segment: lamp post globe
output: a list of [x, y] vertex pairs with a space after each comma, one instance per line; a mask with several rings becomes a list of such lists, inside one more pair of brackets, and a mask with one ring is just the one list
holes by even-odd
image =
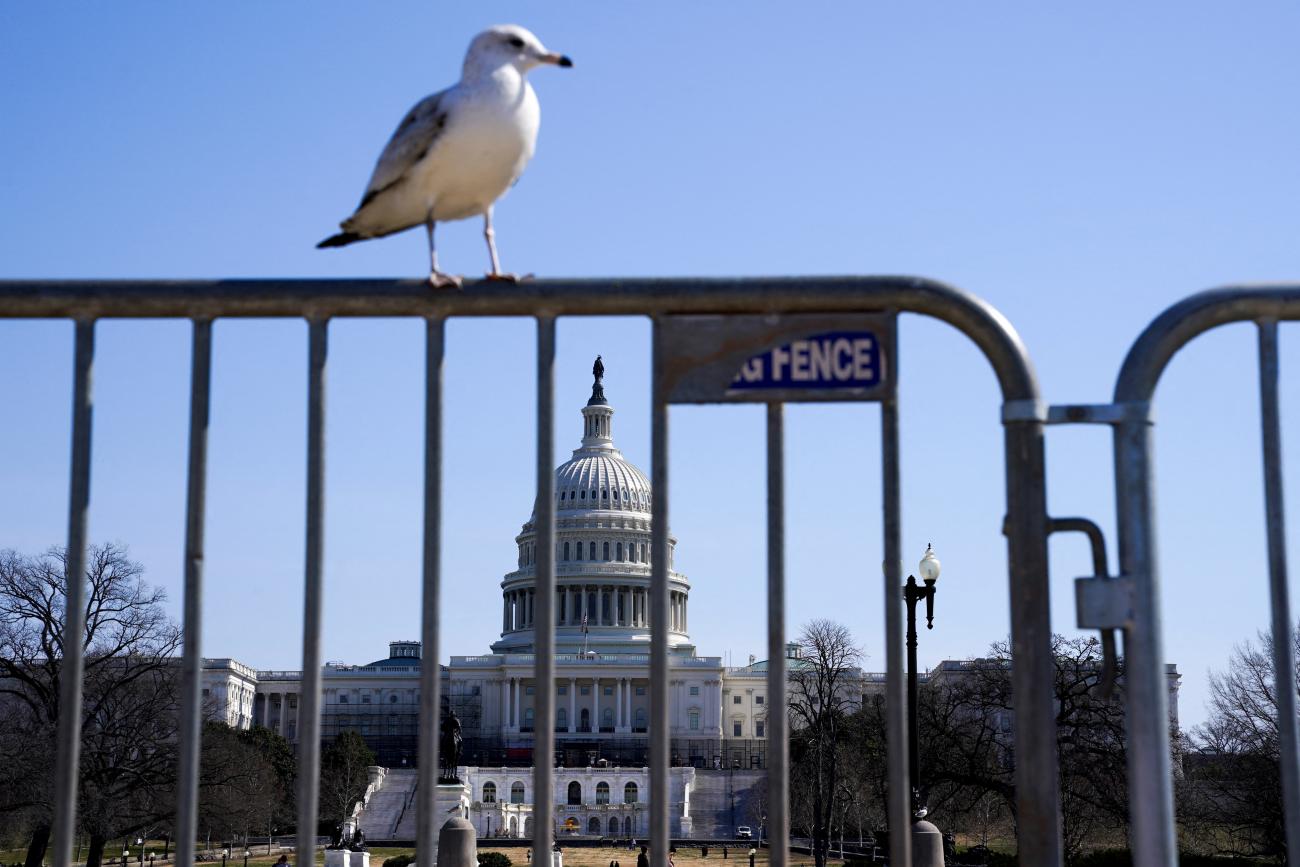
[[923, 556], [918, 565], [918, 570], [923, 580], [928, 584], [934, 584], [938, 579], [941, 569], [941, 563], [933, 551], [932, 545], [927, 544], [927, 548]]

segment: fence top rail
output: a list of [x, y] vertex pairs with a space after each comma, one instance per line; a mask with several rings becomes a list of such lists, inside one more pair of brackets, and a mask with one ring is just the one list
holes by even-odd
[[1124, 361], [1116, 384], [1114, 400], [1118, 402], [1150, 401], [1164, 369], [1177, 351], [1201, 333], [1224, 324], [1264, 320], [1300, 320], [1300, 283], [1252, 286], [1230, 286], [1208, 290], [1189, 296], [1167, 308], [1149, 324], [1132, 346]]
[[937, 281], [908, 276], [813, 276], [803, 277], [689, 278], [607, 278], [530, 280], [519, 283], [477, 282], [460, 291], [432, 290], [424, 280], [369, 279], [78, 280], [0, 280], [0, 318], [153, 318], [298, 317], [320, 319], [335, 317], [406, 317], [717, 314], [752, 314], [890, 311], [926, 314], [945, 321], [969, 336], [991, 361], [1006, 400], [1037, 400], [1037, 381], [1021, 338], [1002, 314], [982, 299]]

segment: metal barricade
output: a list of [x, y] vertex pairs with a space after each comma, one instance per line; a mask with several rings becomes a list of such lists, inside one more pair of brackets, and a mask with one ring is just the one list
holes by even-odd
[[1300, 319], [1300, 285], [1268, 288], [1225, 288], [1196, 294], [1170, 307], [1150, 324], [1131, 348], [1121, 368], [1111, 406], [1060, 408], [1073, 421], [1093, 421], [1113, 425], [1121, 577], [1111, 583], [1108, 621], [1084, 624], [1124, 629], [1127, 685], [1128, 773], [1134, 864], [1140, 867], [1174, 867], [1177, 863], [1170, 743], [1159, 596], [1160, 585], [1155, 534], [1151, 402], [1162, 373], [1173, 355], [1196, 336], [1222, 324], [1254, 321], [1258, 326], [1264, 481], [1274, 666], [1278, 709], [1287, 846], [1290, 852], [1300, 851], [1300, 738], [1297, 725], [1294, 665], [1290, 638], [1294, 625], [1288, 596], [1284, 530], [1278, 382], [1278, 321]]
[[[881, 363], [884, 385], [866, 396], [882, 405], [883, 537], [890, 796], [891, 864], [910, 866], [910, 825], [903, 653], [899, 444], [897, 394], [897, 315], [917, 313], [947, 322], [973, 340], [991, 364], [1003, 397], [1015, 729], [1018, 845], [1022, 864], [1060, 865], [1061, 849], [1049, 607], [1043, 428], [1045, 414], [1030, 361], [1016, 332], [996, 310], [975, 297], [923, 278], [846, 278], [567, 280], [472, 285], [463, 292], [435, 293], [416, 280], [0, 281], [0, 318], [64, 318], [76, 321], [72, 470], [68, 541], [70, 575], [83, 574], [90, 471], [91, 381], [96, 319], [114, 317], [182, 317], [193, 321], [193, 367], [185, 559], [183, 692], [177, 833], [178, 864], [192, 864], [197, 820], [201, 660], [199, 656], [207, 431], [213, 319], [225, 317], [305, 318], [309, 329], [306, 545], [298, 807], [299, 865], [311, 864], [319, 785], [325, 382], [331, 317], [422, 317], [427, 323], [422, 639], [417, 842], [421, 854], [435, 851], [439, 817], [434, 815], [439, 718], [438, 673], [444, 320], [458, 316], [529, 316], [537, 321], [537, 621], [553, 625], [537, 632], [534, 676], [537, 683], [554, 683], [555, 512], [553, 419], [556, 316], [597, 314], [649, 316], [654, 326], [652, 421], [652, 507], [650, 797], [653, 864], [665, 867], [670, 842], [668, 685], [669, 517], [668, 406], [675, 402], [711, 402], [709, 376], [729, 382], [736, 362], [803, 328], [781, 325], [797, 315], [825, 323], [847, 316], [871, 316], [887, 354]], [[769, 702], [785, 707], [783, 402], [804, 397], [775, 388], [755, 398], [767, 404], [767, 481]], [[67, 643], [56, 783], [54, 864], [70, 863], [75, 829], [82, 660], [80, 642]], [[787, 867], [789, 807], [787, 725], [779, 713], [770, 719], [768, 789], [772, 866]], [[553, 842], [553, 769], [551, 761], [534, 761], [534, 852], [549, 852]], [[537, 689], [534, 756], [553, 756], [555, 705], [553, 689]], [[84, 586], [69, 582], [66, 634], [80, 633]], [[717, 328], [720, 350], [691, 354], [697, 328]], [[1127, 539], [1127, 562], [1145, 544]]]

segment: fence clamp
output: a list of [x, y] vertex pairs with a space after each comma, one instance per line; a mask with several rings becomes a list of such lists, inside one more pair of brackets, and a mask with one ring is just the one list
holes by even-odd
[[1154, 418], [1150, 402], [1144, 401], [1133, 401], [1105, 404], [1073, 404], [1053, 405], [1048, 408], [1045, 422], [1050, 425], [1071, 424], [1098, 424], [1115, 425], [1127, 422], [1154, 423]]
[[1084, 577], [1075, 579], [1077, 626], [1081, 629], [1122, 629], [1133, 625], [1135, 614], [1135, 583], [1130, 575], [1116, 577], [1100, 576]]

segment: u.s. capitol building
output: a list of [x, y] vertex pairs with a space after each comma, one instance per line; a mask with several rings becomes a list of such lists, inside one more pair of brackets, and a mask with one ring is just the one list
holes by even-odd
[[[560, 832], [645, 834], [648, 754], [652, 486], [643, 472], [625, 459], [613, 440], [613, 412], [597, 376], [589, 402], [582, 408], [582, 443], [555, 472], [557, 544], [556, 561], [555, 760], [561, 768], [584, 769], [571, 780], [557, 772], [556, 804], [570, 808], [575, 800], [602, 810], [562, 818]], [[516, 536], [517, 566], [502, 578], [502, 630], [486, 655], [453, 656], [441, 672], [443, 705], [460, 717], [464, 739], [463, 755], [477, 807], [499, 804], [476, 820], [482, 833], [524, 833], [526, 817], [516, 814], [531, 805], [531, 763], [538, 686], [532, 677], [536, 619], [536, 535], [533, 516]], [[765, 763], [766, 669], [762, 663], [728, 669], [721, 657], [699, 656], [689, 633], [689, 579], [674, 569], [670, 552], [669, 688], [672, 765], [675, 834], [690, 832], [689, 803], [697, 769], [726, 771], [734, 783], [737, 769], [759, 775]], [[389, 770], [417, 764], [420, 643], [395, 640], [387, 657], [365, 665], [327, 664], [323, 671], [322, 739], [329, 743], [340, 731], [357, 730]], [[300, 672], [258, 671], [229, 658], [205, 660], [205, 697], [209, 707], [233, 726], [264, 725], [297, 743]], [[737, 823], [757, 825], [757, 818], [743, 817]]]

